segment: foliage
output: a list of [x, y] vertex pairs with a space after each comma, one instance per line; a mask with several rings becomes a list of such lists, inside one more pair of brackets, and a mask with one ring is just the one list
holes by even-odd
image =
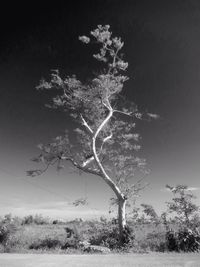
[[0, 222], [0, 244], [1, 244], [4, 251], [7, 251], [6, 247], [8, 247], [9, 240], [10, 240], [12, 236], [17, 230], [18, 225], [16, 225], [11, 219], [11, 215], [9, 218], [6, 216], [3, 218], [5, 219]]
[[31, 244], [29, 248], [32, 249], [37, 249], [35, 250], [42, 249], [52, 249], [61, 248], [63, 245], [61, 241], [57, 239], [47, 238], [43, 240], [41, 240], [35, 241], [35, 242]]
[[[119, 237], [119, 229], [115, 226], [117, 225], [108, 224], [107, 225], [101, 228], [98, 228], [98, 231], [93, 232], [93, 233], [90, 238], [89, 241], [92, 245], [98, 245], [107, 247], [111, 249], [128, 248], [133, 247], [134, 241], [134, 236], [133, 232], [130, 228], [126, 226], [123, 233], [123, 240], [122, 244], [121, 241]], [[123, 247], [122, 245], [123, 243]]]
[[[28, 171], [27, 174], [31, 176], [39, 175], [48, 169], [49, 166], [56, 164], [58, 170], [64, 167], [63, 162], [70, 162], [72, 166], [81, 171], [102, 177], [107, 184], [113, 191], [116, 196], [114, 200], [118, 206], [124, 201], [126, 205], [129, 200], [129, 204], [133, 203], [132, 199], [138, 196], [139, 192], [144, 186], [142, 182], [143, 178], [138, 181], [133, 181], [138, 172], [144, 176], [148, 173], [145, 159], [140, 158], [137, 153], [140, 148], [140, 136], [136, 129], [136, 120], [145, 117], [146, 119], [157, 118], [155, 114], [146, 113], [145, 116], [139, 112], [137, 106], [133, 103], [123, 100], [122, 93], [124, 85], [128, 78], [124, 73], [128, 67], [128, 63], [124, 61], [123, 54], [121, 53], [124, 43], [120, 37], [113, 37], [109, 25], [99, 25], [96, 29], [90, 32], [90, 37], [86, 36], [78, 37], [86, 45], [93, 42], [99, 47], [99, 51], [93, 55], [96, 60], [104, 64], [104, 68], [91, 77], [87, 82], [83, 82], [78, 79], [76, 75], [61, 77], [59, 70], [54, 70], [51, 75], [50, 81], [42, 80], [37, 89], [51, 91], [57, 95], [52, 99], [52, 103], [49, 107], [64, 110], [74, 121], [74, 129], [66, 130], [64, 135], [56, 137], [52, 142], [46, 145], [41, 144], [38, 146], [41, 151], [40, 155], [33, 159], [35, 162], [45, 164], [44, 168]], [[122, 222], [125, 218], [117, 221], [122, 230]], [[119, 217], [125, 213], [119, 212]], [[78, 204], [85, 204], [84, 201]]]
[[166, 233], [166, 235], [167, 247], [169, 251], [184, 252], [192, 252], [199, 251], [200, 247], [200, 235], [198, 231], [197, 230], [195, 231], [188, 228], [182, 228], [184, 229], [180, 229], [176, 232], [171, 230]]
[[135, 251], [141, 251], [145, 252], [152, 251], [158, 251], [162, 252], [165, 250], [166, 244], [166, 239], [165, 237], [166, 233], [165, 228], [162, 223], [156, 224], [152, 221], [152, 222], [146, 219], [142, 221], [133, 222], [132, 221], [131, 228], [134, 229], [135, 235], [135, 242], [134, 246], [137, 250]]
[[22, 222], [22, 224], [28, 224], [28, 225], [33, 223], [33, 217], [34, 216], [30, 215], [25, 217], [24, 218]]
[[22, 221], [22, 224], [28, 225], [31, 224], [36, 224], [40, 225], [47, 224], [49, 223], [49, 219], [47, 218], [45, 218], [41, 215], [37, 215], [37, 213], [35, 216], [31, 215], [25, 216]]
[[65, 234], [64, 238], [60, 238], [57, 236], [46, 236], [43, 238], [39, 238], [34, 241], [29, 247], [30, 249], [34, 249], [38, 250], [43, 249], [47, 250], [48, 249], [62, 249], [62, 250], [71, 248], [76, 249], [80, 248], [79, 247], [79, 244], [82, 239], [81, 240], [81, 236], [74, 225], [73, 229], [68, 226], [66, 227], [63, 226], [64, 231], [65, 229]]
[[14, 233], [16, 230], [16, 226], [12, 224], [8, 223], [7, 224], [5, 223], [3, 224], [1, 224], [0, 227], [0, 244], [1, 242], [4, 246], [5, 243], [5, 246], [7, 242], [12, 233]]
[[166, 187], [172, 192], [174, 196], [171, 202], [168, 202], [168, 212], [170, 213], [174, 213], [177, 215], [176, 218], [179, 221], [180, 225], [184, 225], [190, 228], [193, 228], [193, 220], [196, 215], [199, 208], [196, 204], [193, 203], [193, 201], [196, 197], [194, 196], [186, 185], [177, 185], [176, 187], [172, 187], [168, 185]]
[[141, 205], [143, 209], [144, 214], [151, 220], [149, 221], [155, 222], [153, 223], [157, 223], [159, 222], [159, 218], [152, 205], [146, 204], [141, 204]]
[[176, 233], [171, 230], [170, 230], [166, 232], [166, 243], [168, 251], [171, 251], [169, 252], [173, 251], [178, 252], [178, 245], [177, 240], [175, 234]]
[[[60, 253], [70, 253], [71, 250], [81, 253], [84, 251], [80, 244], [89, 242], [93, 245], [105, 246], [116, 251], [132, 251], [136, 252], [147, 251], [172, 251], [187, 252], [199, 250], [199, 235], [198, 230], [191, 230], [188, 228], [179, 228], [179, 225], [175, 222], [168, 220], [168, 231], [162, 223], [156, 224], [152, 221], [145, 219], [142, 223], [142, 221], [129, 220], [130, 230], [124, 236], [124, 246], [120, 247], [118, 229], [115, 220], [109, 220], [103, 217], [99, 220], [77, 221], [59, 224], [45, 224], [41, 225], [37, 224], [25, 224], [21, 225], [17, 224], [14, 231], [10, 231], [1, 245], [1, 252], [20, 252], [27, 253], [30, 249], [33, 251], [35, 250], [56, 251]], [[13, 224], [12, 217], [10, 223], [0, 222], [5, 225]]]
[[154, 231], [152, 232], [147, 234], [146, 238], [140, 241], [140, 242], [139, 246], [146, 251], [150, 251], [163, 252], [167, 250], [166, 242], [165, 237], [165, 232], [162, 232]]

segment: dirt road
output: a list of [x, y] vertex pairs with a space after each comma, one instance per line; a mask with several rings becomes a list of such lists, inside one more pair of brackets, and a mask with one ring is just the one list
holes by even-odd
[[148, 267], [156, 267], [160, 266], [165, 267], [200, 267], [200, 253], [192, 254], [179, 254], [173, 253], [169, 254], [165, 253], [160, 253], [156, 254], [152, 253], [153, 254], [132, 254], [120, 255], [116, 254], [108, 255], [66, 255], [58, 254], [60, 255], [50, 254], [0, 254], [0, 267]]

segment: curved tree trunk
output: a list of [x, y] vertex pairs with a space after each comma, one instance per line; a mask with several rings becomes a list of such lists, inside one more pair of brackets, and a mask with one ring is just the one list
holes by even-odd
[[118, 224], [120, 236], [120, 241], [122, 245], [123, 243], [124, 231], [126, 224], [126, 199], [124, 195], [121, 191], [120, 189], [115, 183], [109, 176], [106, 172], [100, 160], [99, 159], [96, 148], [96, 139], [98, 135], [102, 129], [107, 123], [109, 121], [113, 114], [113, 110], [110, 106], [110, 103], [108, 107], [107, 107], [109, 110], [109, 112], [107, 116], [103, 122], [100, 125], [96, 131], [92, 138], [92, 147], [94, 158], [101, 172], [101, 175], [100, 175], [103, 179], [109, 186], [115, 194], [117, 196], [118, 202]]

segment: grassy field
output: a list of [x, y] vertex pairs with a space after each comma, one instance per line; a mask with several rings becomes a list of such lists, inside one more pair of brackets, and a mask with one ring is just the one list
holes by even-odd
[[0, 267], [159, 267], [178, 267], [182, 266], [189, 267], [200, 267], [200, 254], [198, 253], [191, 254], [165, 253], [152, 253], [148, 254], [129, 254], [121, 255], [117, 254], [107, 255], [62, 255], [40, 254], [0, 254]]
[[[88, 255], [81, 243], [83, 241], [89, 241], [93, 245], [100, 245], [110, 248], [113, 254], [119, 252], [119, 243], [117, 238], [116, 226], [112, 222], [96, 221], [85, 221], [67, 222], [58, 224], [48, 223], [40, 225], [36, 223], [25, 224], [19, 223], [17, 220], [15, 223], [11, 222], [4, 223], [4, 228], [2, 227], [2, 240], [0, 244], [0, 253], [8, 253], [12, 260], [11, 264], [18, 264], [20, 261], [20, 256], [13, 261], [14, 253], [21, 255], [27, 253], [27, 258], [31, 254], [39, 255], [43, 253], [50, 255], [54, 255], [61, 254], [59, 258], [60, 261], [65, 260], [66, 256], [76, 254], [78, 257], [86, 253], [86, 255], [82, 256], [86, 261], [85, 267], [88, 265], [88, 260], [93, 261], [90, 266], [98, 266], [95, 262], [95, 257]], [[133, 228], [133, 236], [131, 233], [126, 247], [122, 251], [128, 251], [131, 253], [140, 253], [151, 252], [151, 256], [144, 254], [141, 258], [141, 254], [125, 257], [127, 261], [124, 266], [131, 266], [132, 262], [135, 258], [139, 261], [141, 261], [143, 265], [135, 265], [138, 266], [184, 266], [185, 259], [186, 260], [193, 262], [193, 257], [200, 262], [199, 255], [197, 254], [187, 254], [180, 256], [182, 254], [152, 254], [152, 252], [162, 252], [171, 251], [171, 247], [168, 248], [168, 242], [166, 238], [166, 230], [163, 224], [156, 225], [153, 223], [145, 223], [134, 225], [130, 224], [130, 228]], [[119, 256], [114, 257], [109, 255], [107, 259], [112, 262], [117, 258], [116, 266], [123, 266], [118, 264], [123, 261], [123, 257]], [[48, 261], [48, 257], [37, 256], [31, 256], [36, 260], [28, 260], [33, 267], [32, 263], [40, 259], [40, 258]], [[68, 236], [67, 228], [73, 229], [74, 233], [72, 236]], [[185, 244], [186, 248], [182, 246], [180, 250], [181, 251], [187, 251], [189, 242]], [[23, 263], [15, 266], [28, 266], [26, 260], [26, 256], [23, 256], [26, 265]], [[0, 262], [0, 267], [8, 266], [3, 263]], [[194, 249], [190, 243], [190, 251], [194, 251]], [[179, 265], [173, 265], [177, 259]], [[0, 259], [4, 259], [2, 254], [0, 254]], [[152, 262], [153, 265], [145, 265], [146, 263], [150, 264]], [[154, 265], [158, 262], [161, 265]], [[154, 255], [156, 255], [156, 259], [153, 259]], [[101, 266], [106, 266], [108, 265], [102, 264]], [[194, 266], [198, 266], [196, 262]], [[54, 267], [58, 265], [50, 265]], [[9, 262], [6, 257], [7, 262]], [[135, 263], [140, 263], [136, 261]]]
[[[54, 239], [59, 240], [64, 243], [66, 238], [66, 234], [65, 227], [69, 227], [73, 229], [73, 224], [54, 225], [50, 224], [40, 225], [33, 224], [29, 225], [25, 225], [17, 227], [17, 231], [12, 235], [10, 240], [13, 245], [11, 250], [8, 252], [17, 253], [25, 253], [25, 250], [28, 250], [28, 247], [35, 242], [39, 244], [39, 240], [43, 240], [46, 238], [50, 238]], [[138, 241], [140, 245], [144, 245], [144, 247], [148, 245], [148, 242], [152, 242], [152, 240], [148, 241], [146, 237], [147, 237], [149, 233], [153, 233], [154, 231], [157, 233], [162, 233], [163, 228], [159, 226], [149, 225], [143, 225], [134, 227], [135, 231], [135, 236], [136, 244]], [[88, 234], [88, 229], [96, 234], [97, 230], [95, 230], [96, 225], [90, 225], [87, 223], [82, 223], [78, 225], [77, 224], [77, 228], [81, 234], [84, 240], [88, 240], [92, 233]], [[102, 228], [104, 226], [100, 225], [98, 229]]]

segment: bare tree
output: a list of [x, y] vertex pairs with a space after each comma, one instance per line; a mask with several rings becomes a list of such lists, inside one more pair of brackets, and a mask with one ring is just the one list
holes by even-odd
[[[66, 161], [70, 162], [73, 166], [81, 171], [101, 177], [106, 184], [111, 188], [115, 195], [115, 200], [118, 206], [118, 223], [121, 236], [126, 226], [126, 203], [136, 196], [143, 186], [142, 179], [131, 183], [131, 179], [135, 178], [135, 174], [139, 169], [142, 174], [146, 175], [146, 160], [140, 158], [136, 155], [140, 147], [139, 143], [140, 135], [135, 131], [136, 119], [142, 119], [143, 115], [138, 110], [136, 104], [125, 102], [121, 96], [122, 89], [128, 77], [122, 74], [128, 68], [128, 63], [123, 60], [123, 55], [119, 53], [124, 44], [120, 38], [112, 36], [109, 25], [103, 26], [99, 25], [96, 29], [90, 32], [91, 38], [84, 36], [78, 38], [85, 44], [89, 44], [94, 40], [100, 47], [99, 53], [93, 55], [94, 58], [101, 62], [105, 63], [105, 67], [101, 73], [95, 75], [88, 83], [83, 83], [74, 75], [70, 77], [61, 78], [58, 70], [54, 70], [52, 74], [49, 82], [42, 80], [37, 89], [56, 90], [57, 94], [53, 99], [52, 108], [62, 108], [64, 112], [70, 115], [78, 126], [73, 129], [68, 129], [63, 136], [56, 137], [49, 145], [39, 145], [41, 153], [34, 161], [45, 163], [45, 168], [41, 170], [34, 170], [28, 171], [28, 175], [34, 176], [43, 173], [51, 165], [57, 163], [58, 168], [61, 168], [61, 162]], [[154, 118], [155, 114], [145, 114], [149, 118]]]

